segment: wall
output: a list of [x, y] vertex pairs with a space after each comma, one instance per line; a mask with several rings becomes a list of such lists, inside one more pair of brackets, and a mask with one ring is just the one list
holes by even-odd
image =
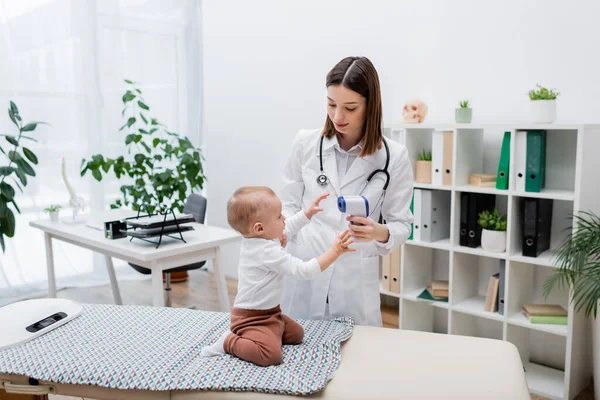
[[[322, 126], [325, 115], [325, 75], [336, 62], [348, 55], [368, 56], [378, 69], [382, 86], [385, 123], [401, 122], [402, 105], [411, 97], [423, 98], [429, 105], [428, 122], [452, 121], [455, 106], [460, 99], [470, 99], [474, 110], [474, 122], [518, 121], [527, 119], [528, 91], [537, 83], [559, 89], [558, 122], [598, 122], [596, 93], [600, 90], [600, 57], [597, 46], [596, 16], [600, 14], [600, 2], [589, 0], [568, 3], [563, 1], [507, 1], [496, 3], [475, 1], [326, 1], [308, 0], [297, 3], [274, 1], [203, 1], [203, 35], [204, 139], [207, 157], [208, 194], [209, 198], [208, 223], [226, 227], [225, 203], [232, 192], [240, 185], [263, 184], [279, 190], [281, 186], [281, 171], [297, 129]], [[231, 246], [224, 256], [227, 275], [236, 276], [237, 246]], [[488, 158], [488, 164], [497, 162], [497, 157]]]

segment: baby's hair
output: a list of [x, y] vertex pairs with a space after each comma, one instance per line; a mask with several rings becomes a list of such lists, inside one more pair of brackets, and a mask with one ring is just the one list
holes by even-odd
[[268, 200], [276, 196], [275, 192], [270, 188], [263, 186], [246, 186], [237, 189], [230, 198], [227, 204], [227, 217], [229, 225], [235, 230], [243, 235], [249, 233], [251, 225], [255, 222], [264, 210], [266, 209]]

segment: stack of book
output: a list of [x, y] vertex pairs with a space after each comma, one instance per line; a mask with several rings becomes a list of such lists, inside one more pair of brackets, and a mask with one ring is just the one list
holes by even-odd
[[523, 307], [523, 311], [525, 315], [529, 320], [530, 323], [535, 324], [543, 324], [564, 325], [568, 325], [568, 315], [566, 310], [562, 306], [555, 304], [525, 304]]
[[418, 297], [422, 299], [447, 302], [449, 295], [449, 286], [447, 280], [433, 280], [430, 285], [428, 285]]

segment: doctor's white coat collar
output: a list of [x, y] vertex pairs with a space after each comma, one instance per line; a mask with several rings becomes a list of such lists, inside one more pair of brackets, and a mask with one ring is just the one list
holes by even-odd
[[[342, 191], [351, 183], [360, 178], [366, 178], [370, 173], [373, 168], [378, 158], [379, 150], [375, 153], [371, 155], [363, 157], [358, 157], [353, 163], [341, 182], [338, 176], [335, 153], [335, 145], [339, 146], [337, 136], [330, 138], [325, 137], [323, 141], [323, 169], [337, 195], [343, 195]], [[317, 142], [316, 154], [318, 159], [320, 152], [319, 147], [319, 142]], [[385, 164], [385, 155], [383, 162]], [[381, 149], [385, 153], [385, 149]], [[362, 140], [360, 144], [362, 147]]]

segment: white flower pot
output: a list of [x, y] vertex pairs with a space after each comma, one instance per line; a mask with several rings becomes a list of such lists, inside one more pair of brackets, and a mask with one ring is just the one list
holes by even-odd
[[487, 251], [500, 253], [506, 251], [506, 231], [497, 231], [482, 229], [481, 244], [482, 249]]
[[58, 222], [59, 220], [59, 212], [57, 211], [53, 211], [55, 212], [49, 212], [51, 222]]
[[552, 100], [530, 100], [531, 106], [531, 113], [532, 123], [553, 123], [556, 119], [556, 99]]

